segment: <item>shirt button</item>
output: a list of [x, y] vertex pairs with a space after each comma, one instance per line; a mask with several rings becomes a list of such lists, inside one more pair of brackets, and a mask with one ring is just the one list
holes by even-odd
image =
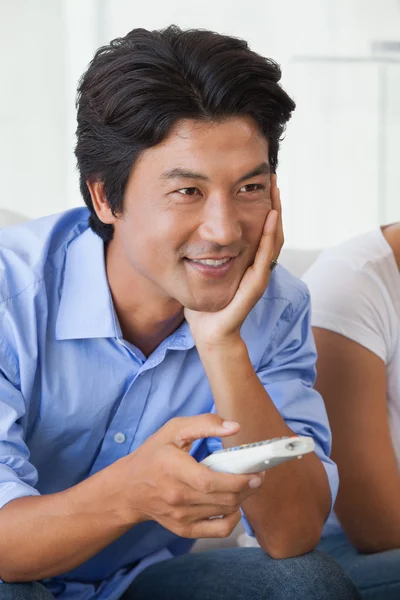
[[114, 441], [119, 444], [123, 443], [126, 439], [126, 436], [121, 432], [119, 432], [114, 435]]

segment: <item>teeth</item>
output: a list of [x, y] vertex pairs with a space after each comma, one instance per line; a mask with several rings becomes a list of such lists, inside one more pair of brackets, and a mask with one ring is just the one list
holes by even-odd
[[226, 259], [215, 260], [211, 259], [195, 260], [191, 260], [191, 262], [197, 263], [209, 266], [213, 266], [215, 267], [220, 266], [226, 263], [231, 259], [229, 258], [224, 258]]

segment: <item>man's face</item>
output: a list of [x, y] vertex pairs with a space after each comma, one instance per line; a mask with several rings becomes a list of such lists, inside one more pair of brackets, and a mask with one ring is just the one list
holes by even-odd
[[178, 122], [165, 140], [160, 144], [144, 151], [132, 170], [125, 193], [123, 214], [114, 224], [115, 232], [109, 248], [119, 259], [127, 280], [131, 280], [133, 288], [145, 289], [149, 300], [175, 300], [186, 308], [202, 311], [217, 311], [226, 306], [232, 299], [246, 270], [253, 262], [267, 214], [271, 208], [268, 144], [251, 118], [235, 117], [221, 123], [184, 120]]

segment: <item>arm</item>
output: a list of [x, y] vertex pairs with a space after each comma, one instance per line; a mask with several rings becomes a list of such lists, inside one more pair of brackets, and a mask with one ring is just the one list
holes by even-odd
[[[242, 507], [254, 531], [258, 541], [263, 549], [274, 558], [285, 558], [302, 554], [312, 550], [319, 541], [324, 523], [329, 512], [331, 499], [327, 476], [321, 461], [316, 454], [312, 453], [301, 460], [292, 461], [265, 472], [264, 482], [258, 493], [245, 501]], [[237, 340], [236, 344], [231, 343], [225, 348], [208, 349], [200, 354], [212, 388], [218, 414], [227, 419], [239, 421], [241, 425], [239, 433], [229, 439], [228, 445], [237, 445], [277, 437], [294, 434], [278, 411], [254, 370], [249, 358], [246, 346], [242, 340]], [[306, 397], [313, 392], [305, 387], [300, 392]], [[285, 394], [285, 382], [281, 381], [282, 394]]]
[[139, 520], [138, 514], [134, 514], [127, 520], [118, 497], [120, 483], [114, 480], [109, 471], [104, 470], [78, 485], [59, 493], [40, 496], [30, 496], [20, 497], [10, 501], [0, 511], [0, 577], [7, 582], [38, 580], [69, 571], [87, 560], [124, 533]]
[[338, 465], [341, 482], [335, 509], [342, 526], [352, 543], [362, 552], [376, 552], [400, 547], [400, 474], [391, 442], [387, 412], [386, 383], [386, 369], [383, 360], [366, 348], [343, 336], [328, 330], [316, 327], [314, 331], [318, 354], [316, 387], [324, 398], [333, 434], [332, 457]]
[[[239, 505], [254, 492], [254, 480], [259, 484], [259, 477], [252, 475], [232, 475], [213, 472], [198, 463], [187, 452], [195, 439], [211, 436], [226, 436], [238, 431], [238, 423], [223, 423], [217, 415], [200, 415], [196, 417], [173, 419], [151, 437], [135, 451], [77, 485], [60, 493], [38, 496], [13, 498], [0, 509], [0, 577], [7, 582], [38, 580], [67, 572], [86, 561], [138, 523], [151, 519], [180, 536], [188, 538], [213, 537], [227, 537], [240, 519]], [[0, 475], [6, 471], [5, 466], [0, 464]], [[14, 493], [18, 482], [14, 472]], [[20, 494], [28, 493], [24, 486]], [[0, 492], [6, 493], [0, 483]], [[209, 519], [221, 515], [220, 519]]]

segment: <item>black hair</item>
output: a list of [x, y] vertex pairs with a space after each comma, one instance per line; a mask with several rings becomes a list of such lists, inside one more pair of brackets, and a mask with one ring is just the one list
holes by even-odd
[[280, 85], [281, 69], [276, 63], [253, 52], [243, 40], [205, 30], [182, 30], [175, 25], [162, 30], [150, 31], [139, 28], [99, 48], [79, 84], [77, 102], [77, 141], [75, 153], [80, 174], [80, 187], [84, 200], [90, 211], [89, 225], [106, 243], [113, 238], [113, 225], [102, 223], [95, 212], [86, 181], [102, 182], [104, 194], [114, 215], [122, 213], [125, 188], [132, 169], [141, 152], [160, 143], [179, 119], [191, 119], [220, 121], [233, 116], [252, 116], [269, 142], [269, 161], [272, 172], [276, 172], [279, 143], [295, 104]]

